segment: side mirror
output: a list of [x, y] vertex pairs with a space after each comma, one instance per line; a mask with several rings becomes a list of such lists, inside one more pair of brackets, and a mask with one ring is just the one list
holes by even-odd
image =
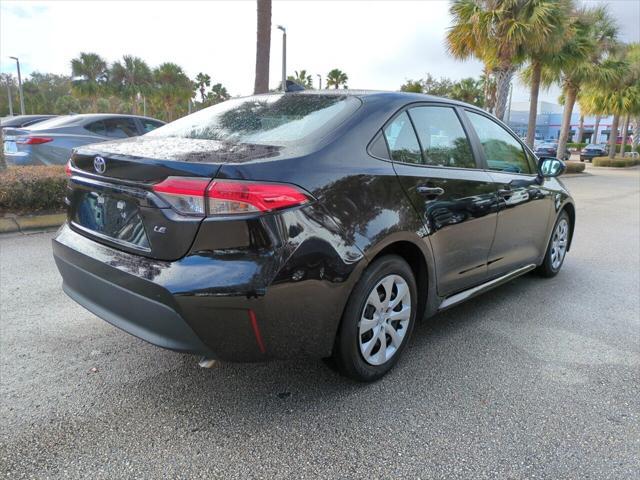
[[566, 165], [563, 161], [556, 158], [550, 157], [541, 157], [538, 164], [540, 175], [544, 178], [556, 177], [562, 175], [566, 169]]

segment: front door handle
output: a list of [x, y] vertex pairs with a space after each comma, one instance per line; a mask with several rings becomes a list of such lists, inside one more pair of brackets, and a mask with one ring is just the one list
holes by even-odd
[[445, 193], [444, 189], [440, 187], [430, 187], [422, 185], [417, 187], [417, 192], [422, 195], [427, 196], [439, 196]]

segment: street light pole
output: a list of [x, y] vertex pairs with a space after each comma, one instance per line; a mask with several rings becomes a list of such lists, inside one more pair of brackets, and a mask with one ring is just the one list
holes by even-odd
[[319, 74], [317, 74], [317, 75], [319, 82], [319, 90], [323, 89], [322, 88], [322, 76]]
[[286, 29], [283, 25], [278, 25], [277, 28], [283, 32], [282, 41], [282, 83], [281, 87], [283, 92], [286, 92]]
[[12, 93], [11, 95], [11, 77], [7, 76], [7, 91], [8, 95], [9, 113], [10, 116], [13, 116]]
[[24, 98], [23, 94], [23, 90], [21, 78], [20, 66], [19, 59], [16, 57], [8, 57], [15, 60], [17, 65], [17, 72], [19, 87], [20, 106], [21, 110], [21, 115], [25, 115]]

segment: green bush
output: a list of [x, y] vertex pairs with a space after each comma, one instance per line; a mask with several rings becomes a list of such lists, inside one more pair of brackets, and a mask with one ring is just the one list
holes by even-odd
[[592, 161], [592, 165], [598, 167], [609, 167], [622, 168], [634, 166], [639, 163], [637, 159], [617, 157], [613, 159], [609, 159], [608, 157], [595, 157]]
[[582, 162], [568, 161], [566, 163], [565, 161], [566, 169], [565, 173], [579, 173], [584, 171], [586, 167], [585, 163]]
[[34, 166], [10, 167], [0, 173], [0, 213], [15, 213], [20, 214], [42, 212], [62, 211], [65, 207], [64, 200], [66, 194], [67, 178], [65, 171], [65, 166]]

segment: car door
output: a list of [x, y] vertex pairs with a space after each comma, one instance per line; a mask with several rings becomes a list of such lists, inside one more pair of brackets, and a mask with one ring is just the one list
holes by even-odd
[[420, 104], [404, 110], [387, 123], [383, 130], [399, 181], [424, 224], [426, 241], [430, 242], [434, 256], [439, 295], [447, 296], [483, 282], [487, 276], [487, 260], [496, 227], [496, 197], [491, 177], [479, 167], [471, 145], [455, 108], [442, 104]]
[[536, 159], [515, 136], [504, 127], [485, 114], [474, 110], [465, 110], [474, 134], [482, 147], [482, 153], [499, 198], [499, 203], [496, 234], [489, 256], [488, 265], [489, 277], [496, 277], [526, 265], [539, 262], [544, 254], [546, 247], [548, 227], [553, 209], [553, 193], [539, 183]]

